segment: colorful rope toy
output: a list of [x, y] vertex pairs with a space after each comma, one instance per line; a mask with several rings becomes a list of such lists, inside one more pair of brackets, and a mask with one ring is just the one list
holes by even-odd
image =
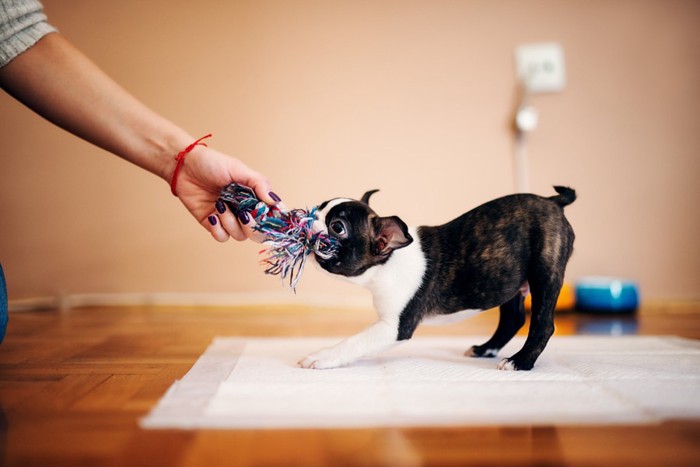
[[266, 266], [265, 274], [280, 275], [283, 281], [289, 276], [289, 286], [295, 291], [304, 269], [307, 256], [312, 253], [323, 259], [329, 259], [336, 254], [338, 246], [337, 240], [326, 233], [311, 231], [316, 218], [317, 206], [310, 210], [298, 209], [284, 211], [276, 206], [269, 206], [258, 199], [252, 189], [243, 185], [232, 183], [224, 188], [220, 193], [220, 200], [226, 203], [236, 216], [241, 212], [247, 212], [256, 222], [255, 230], [263, 233], [268, 248], [259, 252], [267, 256], [260, 262]]

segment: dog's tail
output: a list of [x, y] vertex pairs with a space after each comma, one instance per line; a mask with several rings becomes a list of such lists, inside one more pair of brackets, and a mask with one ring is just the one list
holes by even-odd
[[560, 186], [554, 186], [555, 191], [560, 194], [547, 198], [558, 204], [562, 208], [574, 202], [577, 198], [575, 190], [568, 187]]

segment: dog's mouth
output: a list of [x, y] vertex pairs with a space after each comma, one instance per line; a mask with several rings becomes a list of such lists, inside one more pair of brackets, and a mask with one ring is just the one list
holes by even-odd
[[349, 278], [360, 276], [366, 272], [373, 265], [369, 264], [364, 264], [362, 265], [358, 264], [352, 265], [351, 262], [346, 262], [338, 257], [334, 257], [326, 259], [321, 258], [317, 256], [316, 259], [317, 264], [326, 272], [337, 276], [341, 276]]
[[340, 245], [339, 239], [336, 238], [328, 229], [323, 221], [319, 220], [317, 215], [317, 220], [314, 221], [310, 232], [311, 236], [310, 240], [312, 243], [312, 251], [314, 255], [319, 263], [331, 261], [337, 256]]
[[316, 264], [324, 271], [329, 274], [344, 276], [345, 275], [342, 270], [342, 263], [336, 258], [324, 258], [315, 253], [314, 257]]

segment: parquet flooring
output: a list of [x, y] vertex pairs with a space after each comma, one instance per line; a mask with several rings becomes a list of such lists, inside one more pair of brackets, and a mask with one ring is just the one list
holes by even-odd
[[[218, 430], [141, 430], [137, 424], [176, 379], [184, 375], [215, 336], [303, 336], [346, 335], [357, 331], [373, 320], [373, 312], [273, 306], [229, 308], [107, 307], [12, 313], [6, 339], [0, 346], [0, 466], [97, 466], [330, 465], [621, 465], [700, 465], [700, 422], [674, 422], [649, 426], [453, 428], [449, 429], [284, 430], [230, 431]], [[673, 334], [700, 339], [700, 306], [669, 306], [648, 307], [636, 317], [610, 319], [565, 313], [557, 317], [557, 332], [564, 334], [581, 333], [593, 328], [634, 329], [641, 334]], [[464, 322], [441, 328], [422, 327], [419, 333], [460, 335], [489, 334], [496, 325], [497, 312], [489, 312]]]

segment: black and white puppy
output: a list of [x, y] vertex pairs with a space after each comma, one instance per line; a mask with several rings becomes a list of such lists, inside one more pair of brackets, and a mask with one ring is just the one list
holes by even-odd
[[532, 310], [530, 327], [524, 347], [512, 356], [501, 361], [497, 368], [505, 370], [531, 370], [554, 331], [554, 308], [563, 282], [566, 265], [573, 251], [574, 233], [562, 210], [576, 199], [575, 191], [565, 187], [555, 187], [558, 195], [547, 198], [529, 194], [510, 195], [486, 203], [443, 225], [410, 228], [398, 217], [380, 217], [368, 206], [370, 196], [378, 190], [368, 191], [359, 201], [340, 197], [319, 205], [319, 221], [340, 243], [338, 254], [329, 260], [315, 258], [323, 270], [369, 288], [379, 320], [363, 331], [331, 347], [312, 354], [299, 362], [302, 367], [320, 369], [340, 367], [388, 348], [398, 342], [411, 338], [418, 325], [425, 320], [446, 317], [464, 317], [495, 307], [500, 307], [499, 323], [493, 337], [484, 344], [472, 346], [464, 355], [474, 357], [494, 357], [525, 323], [524, 297], [532, 291]]

